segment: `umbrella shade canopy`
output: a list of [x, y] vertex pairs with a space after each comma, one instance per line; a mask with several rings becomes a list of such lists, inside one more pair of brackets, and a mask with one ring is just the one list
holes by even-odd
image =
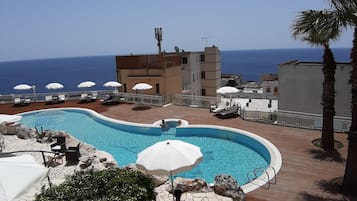
[[151, 174], [156, 175], [171, 175], [190, 170], [198, 164], [202, 160], [203, 156], [201, 152], [199, 147], [179, 140], [167, 140], [158, 142], [139, 153], [136, 163], [137, 168]]
[[32, 185], [42, 179], [47, 173], [48, 169], [41, 165], [37, 163], [31, 155], [23, 155], [19, 156], [0, 158], [0, 200], [5, 201], [9, 201], [13, 200], [22, 193], [26, 190]]
[[77, 87], [80, 88], [88, 88], [92, 87], [96, 85], [96, 83], [91, 81], [84, 81], [86, 82], [81, 82], [80, 85], [79, 83]]
[[13, 88], [16, 90], [27, 90], [32, 89], [32, 86], [25, 84], [21, 84], [17, 85]]
[[22, 118], [22, 116], [16, 115], [0, 114], [0, 124], [4, 122], [6, 123], [7, 122], [13, 122], [20, 121]]
[[119, 82], [113, 81], [109, 81], [103, 84], [105, 85], [102, 86], [107, 87], [121, 87], [122, 86]]
[[50, 83], [46, 85], [46, 88], [49, 89], [61, 89], [65, 87], [60, 83]]
[[228, 94], [240, 92], [239, 91], [237, 88], [229, 86], [225, 86], [223, 87], [222, 87], [218, 89], [217, 89], [216, 93], [219, 94]]
[[131, 89], [136, 90], [147, 90], [152, 88], [152, 86], [146, 83], [138, 83]]

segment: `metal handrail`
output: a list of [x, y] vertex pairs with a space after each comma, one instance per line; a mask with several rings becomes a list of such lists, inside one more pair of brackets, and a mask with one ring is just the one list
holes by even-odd
[[[256, 168], [252, 171], [247, 173], [247, 177], [249, 182], [251, 182], [256, 179], [258, 178], [257, 173], [263, 171], [264, 171], [263, 174], [266, 174], [267, 178], [268, 187], [266, 188], [269, 189], [271, 185], [271, 184], [275, 184], [277, 183], [276, 171], [274, 167], [270, 166], [266, 166], [262, 167], [258, 167]], [[268, 174], [267, 169], [271, 169], [272, 170], [274, 175], [273, 176], [270, 180], [270, 175]], [[252, 175], [253, 173], [254, 178], [251, 178], [250, 175]], [[272, 179], [274, 178], [274, 182], [272, 183], [271, 180]]]

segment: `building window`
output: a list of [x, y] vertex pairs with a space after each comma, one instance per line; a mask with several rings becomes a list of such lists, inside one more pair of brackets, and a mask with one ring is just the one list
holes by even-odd
[[205, 71], [201, 71], [201, 79], [205, 79], [206, 78], [205, 73]]
[[274, 93], [278, 93], [278, 87], [274, 87]]
[[124, 88], [124, 92], [127, 93], [127, 86], [125, 82], [123, 88]]
[[159, 83], [156, 83], [156, 93], [159, 94], [160, 94], [160, 87]]
[[267, 87], [266, 89], [266, 93], [271, 93], [270, 87]]
[[205, 55], [203, 54], [201, 54], [200, 59], [201, 62], [205, 62]]
[[206, 89], [201, 89], [201, 94], [202, 96], [206, 96]]
[[195, 74], [193, 72], [192, 77], [192, 82], [195, 82]]
[[183, 57], [182, 59], [182, 63], [185, 64], [189, 63], [188, 62], [188, 58], [187, 57]]

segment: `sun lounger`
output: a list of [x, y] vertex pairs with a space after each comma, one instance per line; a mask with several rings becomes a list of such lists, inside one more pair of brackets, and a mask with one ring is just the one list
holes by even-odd
[[45, 100], [46, 104], [50, 104], [63, 103], [65, 100], [65, 95], [63, 94], [61, 95], [49, 95], [45, 96]]
[[21, 105], [21, 99], [17, 97], [18, 98], [14, 98], [14, 105], [17, 106]]
[[23, 104], [25, 105], [29, 105], [31, 102], [31, 98], [24, 98]]
[[103, 105], [113, 105], [118, 104], [125, 101], [125, 98], [123, 97], [117, 96], [113, 94], [107, 94], [105, 98], [100, 100]]
[[14, 98], [14, 106], [22, 106], [29, 105], [31, 102], [31, 98], [23, 98], [18, 97]]
[[237, 117], [239, 116], [238, 112], [239, 110], [239, 106], [233, 105], [235, 106], [233, 106], [229, 108], [216, 113], [215, 116], [219, 117], [220, 118], [226, 118]]
[[98, 96], [97, 92], [93, 92], [95, 93], [88, 93], [90, 94], [85, 93], [81, 94], [80, 101], [81, 103], [88, 102], [92, 102], [96, 100], [97, 98], [97, 94]]
[[62, 94], [58, 95], [58, 101], [62, 103], [63, 102], [65, 102], [66, 98], [65, 94]]

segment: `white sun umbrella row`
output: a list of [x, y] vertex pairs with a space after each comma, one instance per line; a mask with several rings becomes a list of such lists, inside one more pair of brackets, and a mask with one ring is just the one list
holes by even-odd
[[[45, 86], [48, 89], [55, 90], [64, 88], [64, 85], [60, 83], [56, 82], [52, 82], [54, 83], [50, 83]], [[79, 88], [87, 88], [92, 87], [96, 85], [96, 83], [91, 81], [85, 81], [80, 83], [76, 86]], [[35, 85], [31, 86], [27, 84], [19, 84], [14, 87], [15, 90], [26, 90], [35, 89]], [[122, 86], [119, 82], [113, 81], [109, 81], [103, 84], [104, 87], [118, 87]]]

